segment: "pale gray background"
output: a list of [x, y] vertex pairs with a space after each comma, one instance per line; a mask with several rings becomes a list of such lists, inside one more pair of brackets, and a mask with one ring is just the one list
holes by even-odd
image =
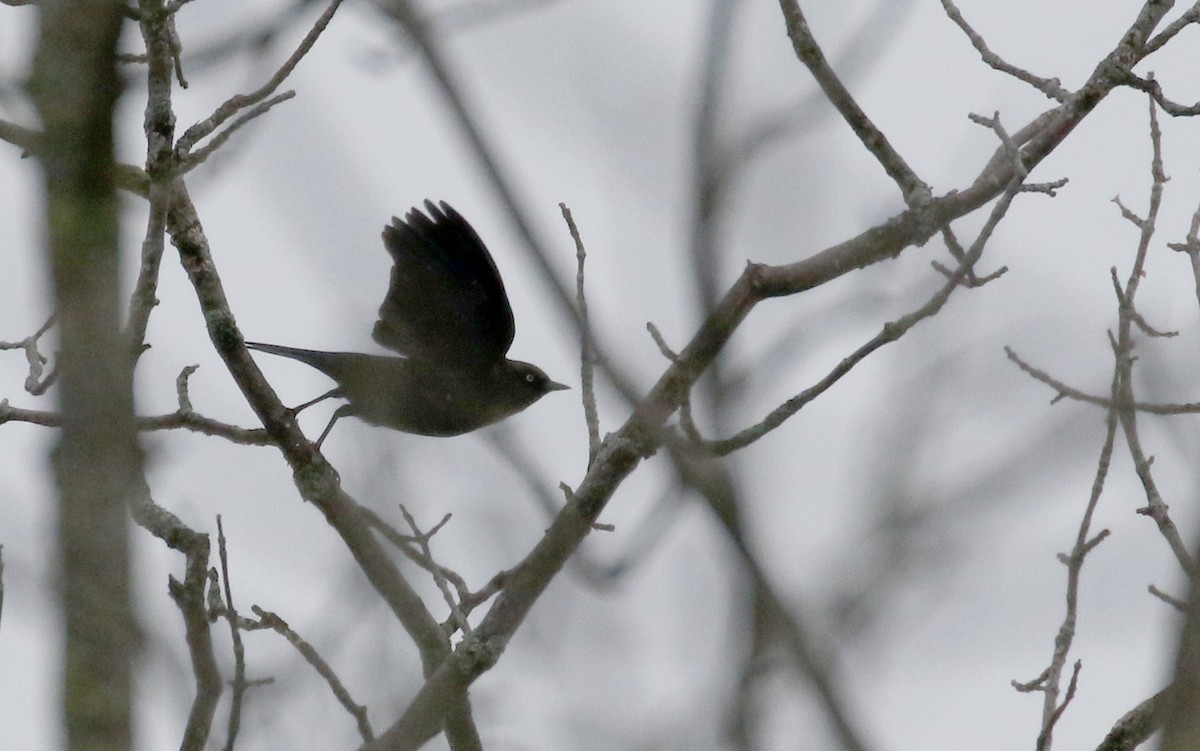
[[[1108, 268], [1127, 274], [1137, 235], [1109, 201], [1115, 194], [1144, 213], [1150, 172], [1144, 96], [1116, 91], [1033, 176], [1072, 180], [1057, 198], [1021, 197], [984, 258], [983, 270], [1009, 265], [1004, 279], [956, 298], [940, 316], [877, 355], [773, 435], [736, 457], [753, 541], [779, 588], [837, 649], [849, 703], [876, 748], [1033, 748], [1042, 702], [1010, 688], [1045, 668], [1062, 614], [1066, 570], [1054, 558], [1071, 547], [1104, 433], [1101, 411], [1052, 398], [1003, 358], [1004, 344], [1081, 388], [1105, 392], [1112, 363], [1105, 332], [1116, 320]], [[578, 387], [578, 342], [554, 308], [419, 62], [370, 8], [349, 3], [287, 85], [299, 94], [242, 132], [189, 182], [237, 319], [247, 338], [305, 347], [378, 351], [368, 337], [389, 267], [377, 235], [386, 220], [427, 197], [451, 201], [489, 242], [506, 282], [519, 326], [513, 354]], [[651, 320], [679, 347], [697, 327], [687, 255], [691, 125], [709, 4], [683, 1], [562, 0], [452, 35], [446, 49], [487, 132], [550, 248], [560, 280], [573, 283], [574, 253], [556, 204], [571, 205], [589, 248], [589, 300], [596, 329], [646, 388], [664, 364], [643, 326]], [[575, 569], [556, 580], [497, 667], [472, 689], [487, 749], [723, 748], [721, 721], [742, 644], [744, 597], [728, 545], [705, 509], [689, 499], [668, 502], [665, 517], [652, 513], [671, 480], [660, 459], [641, 467], [604, 513], [617, 532], [593, 535], [583, 552], [594, 565], [620, 561], [651, 516], [659, 542], [616, 586], [594, 587]], [[238, 605], [274, 609], [323, 651], [382, 728], [413, 691], [420, 669], [402, 633], [375, 600], [316, 511], [300, 501], [275, 451], [177, 433], [145, 436], [154, 499], [205, 531], [221, 513], [230, 540]], [[966, 117], [998, 111], [1012, 130], [1049, 105], [1041, 95], [985, 67], [937, 3], [806, 2], [814, 31], [866, 110], [935, 192], [965, 185], [994, 151], [994, 137]], [[1144, 502], [1122, 447], [1095, 523], [1115, 533], [1087, 560], [1075, 657], [1085, 660], [1079, 695], [1057, 729], [1058, 748], [1093, 748], [1117, 718], [1164, 685], [1175, 621], [1146, 585], [1183, 595], [1182, 577], [1151, 522], [1133, 513]], [[476, 585], [525, 554], [547, 522], [519, 477], [477, 436], [444, 440], [407, 436], [345, 420], [326, 446], [350, 493], [391, 518], [402, 501], [426, 524], [454, 512], [434, 551]], [[786, 263], [848, 238], [903, 208], [893, 185], [823, 102], [803, 112], [804, 132], [769, 150], [744, 173], [731, 206], [723, 279], [730, 284], [746, 260]], [[0, 544], [4, 545], [6, 597], [0, 631], [0, 749], [57, 748], [50, 430], [11, 423], [0, 428]], [[927, 263], [946, 254], [934, 243], [805, 295], [760, 305], [729, 346], [735, 365], [750, 368], [787, 329], [795, 352], [753, 384], [739, 426], [810, 384], [886, 322], [916, 307], [940, 282]], [[1162, 247], [1183, 237], [1200, 195], [1194, 125], [1166, 122], [1167, 196], [1140, 301], [1143, 314], [1181, 338], [1142, 345], [1142, 393], [1155, 400], [1196, 401], [1197, 307], [1185, 258]], [[1007, 59], [1076, 87], [1128, 26], [1137, 3], [963, 0], [962, 11]], [[255, 419], [211, 350], [189, 285], [169, 249], [137, 383], [139, 411], [153, 415], [174, 409], [174, 375], [193, 362], [192, 401], [202, 414], [252, 427]], [[275, 676], [248, 700], [243, 749], [355, 747], [354, 726], [307, 667], [276, 636], [247, 636], [252, 677]], [[139, 609], [148, 634], [140, 703], [142, 748], [174, 748], [192, 692], [178, 615], [165, 590], [182, 559], [138, 533]], [[0, 144], [0, 340], [23, 338], [48, 315], [36, 164]], [[755, 0], [738, 13], [726, 132], [733, 135], [790, 102], [814, 102], [812, 79], [792, 55], [776, 3]], [[550, 396], [504, 426], [532, 457], [544, 487], [577, 482], [586, 466], [586, 439], [576, 390]], [[1142, 420], [1158, 480], [1190, 544], [1196, 527], [1195, 417]], [[175, 97], [181, 130], [232, 94], [257, 88], [304, 32], [296, 25], [262, 57], [189, 69], [192, 87]], [[763, 749], [833, 748], [809, 691], [784, 669], [771, 682]], [[185, 48], [195, 51], [274, 13], [280, 3], [197, 0], [178, 17]], [[13, 94], [31, 52], [33, 10], [0, 8], [1, 116], [32, 126], [30, 108]], [[1177, 101], [1198, 99], [1194, 29], [1152, 63]], [[284, 359], [258, 357], [287, 403], [301, 402], [329, 387], [320, 374]], [[23, 407], [53, 408], [23, 393], [24, 359], [0, 352], [0, 395]], [[138, 87], [124, 99], [122, 159], [143, 160]], [[885, 11], [876, 61], [838, 57], [863, 24]], [[132, 259], [144, 227], [144, 202], [129, 197], [125, 230]], [[611, 430], [628, 409], [604, 391], [600, 415]], [[315, 436], [333, 405], [308, 413], [302, 423]]]

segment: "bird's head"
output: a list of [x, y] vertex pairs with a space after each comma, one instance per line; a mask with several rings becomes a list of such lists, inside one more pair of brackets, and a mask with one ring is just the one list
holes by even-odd
[[522, 361], [507, 360], [502, 364], [503, 376], [497, 379], [498, 392], [497, 396], [515, 411], [521, 410], [535, 402], [549, 392], [569, 389], [569, 386], [551, 380], [547, 374], [536, 366]]

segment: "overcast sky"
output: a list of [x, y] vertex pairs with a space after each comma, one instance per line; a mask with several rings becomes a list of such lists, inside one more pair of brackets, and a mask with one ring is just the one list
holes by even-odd
[[[1109, 268], [1127, 276], [1138, 236], [1110, 199], [1144, 214], [1150, 177], [1145, 97], [1118, 89], [1030, 179], [1071, 179], [1057, 197], [1022, 195], [987, 251], [981, 270], [1011, 269], [992, 285], [958, 295], [941, 315], [880, 352], [811, 406], [731, 462], [744, 494], [751, 540], [790, 604], [835, 648], [848, 702], [875, 748], [1032, 749], [1041, 715], [1041, 696], [1016, 693], [1009, 681], [1032, 681], [1047, 665], [1064, 608], [1065, 568], [1054, 558], [1072, 545], [1103, 437], [1103, 412], [1053, 397], [1005, 359], [1004, 345], [1077, 386], [1103, 394], [1112, 375], [1107, 332], [1117, 321]], [[518, 326], [511, 356], [534, 362], [576, 390], [551, 394], [491, 435], [432, 440], [343, 421], [324, 448], [350, 494], [399, 523], [398, 501], [428, 525], [453, 512], [434, 549], [476, 587], [523, 556], [548, 524], [545, 508], [493, 446], [497, 438], [529, 454], [539, 485], [559, 504], [558, 482], [576, 485], [586, 468], [587, 439], [579, 403], [578, 344], [421, 64], [391, 25], [366, 6], [349, 2], [287, 84], [298, 96], [249, 125], [188, 181], [241, 331], [251, 340], [330, 350], [380, 351], [369, 337], [390, 267], [378, 235], [389, 219], [428, 198], [449, 200], [484, 236], [504, 277]], [[575, 255], [557, 204], [569, 204], [589, 249], [587, 283], [594, 328], [643, 389], [665, 368], [644, 324], [654, 321], [672, 346], [683, 347], [699, 325], [688, 252], [692, 130], [709, 4], [682, 0], [560, 0], [454, 30], [446, 40], [448, 56], [562, 283], [574, 287]], [[618, 491], [604, 517], [617, 532], [592, 535], [578, 565], [555, 581], [498, 665], [471, 692], [488, 749], [723, 748], [723, 720], [746, 625], [743, 584], [727, 542], [702, 506], [676, 494], [662, 458], [650, 461]], [[416, 687], [417, 659], [314, 508], [301, 502], [279, 453], [191, 434], [145, 435], [153, 497], [194, 527], [213, 532], [220, 513], [230, 541], [237, 601], [277, 611], [331, 659], [382, 728]], [[719, 137], [733, 144], [766, 118], [794, 109], [795, 132], [744, 165], [725, 213], [719, 277], [727, 288], [747, 261], [798, 261], [902, 211], [898, 192], [825, 102], [793, 55], [775, 2], [740, 3]], [[998, 112], [1011, 132], [1051, 105], [1041, 94], [986, 67], [936, 2], [805, 2], [812, 29], [859, 102], [936, 194], [967, 185], [995, 150], [995, 136], [967, 119]], [[1075, 652], [1084, 663], [1079, 694], [1055, 733], [1060, 749], [1093, 748], [1120, 716], [1164, 686], [1175, 621], [1147, 584], [1184, 597], [1183, 578], [1153, 524], [1134, 512], [1145, 502], [1122, 448], [1095, 524], [1114, 533], [1086, 563]], [[0, 425], [0, 533], [6, 581], [0, 650], [0, 748], [58, 748], [50, 453], [55, 433], [32, 425]], [[937, 241], [803, 295], [761, 304], [731, 342], [725, 366], [748, 377], [731, 426], [740, 429], [815, 381], [886, 323], [919, 306], [940, 284], [928, 262], [948, 257]], [[1146, 400], [1196, 402], [1197, 305], [1186, 259], [1164, 246], [1183, 239], [1200, 196], [1194, 124], [1164, 120], [1164, 149], [1171, 179], [1138, 308], [1157, 327], [1182, 332], [1138, 350]], [[1132, 22], [1135, 3], [962, 0], [960, 7], [997, 53], [1076, 88]], [[212, 349], [187, 278], [169, 248], [138, 379], [138, 411], [156, 415], [175, 409], [174, 376], [192, 363], [192, 403], [204, 415], [253, 428], [256, 420]], [[249, 701], [244, 749], [355, 747], [354, 726], [307, 667], [277, 637], [250, 635], [251, 677], [275, 677]], [[180, 132], [232, 94], [257, 88], [302, 37], [313, 8], [262, 53], [213, 65], [200, 52], [273, 16], [282, 3], [196, 0], [177, 17], [190, 87], [175, 96]], [[148, 638], [140, 692], [142, 748], [175, 747], [192, 693], [178, 615], [165, 590], [181, 559], [137, 533], [138, 605]], [[0, 341], [34, 332], [49, 314], [37, 163], [0, 143]], [[1142, 421], [1163, 493], [1188, 541], [1194, 543], [1197, 440], [1190, 417]], [[834, 748], [806, 687], [784, 670], [769, 682], [763, 749]], [[0, 117], [33, 127], [32, 109], [17, 93], [35, 40], [32, 6], [0, 8]], [[1178, 102], [1198, 100], [1193, 28], [1150, 65]], [[330, 388], [322, 375], [290, 360], [255, 355], [286, 403], [300, 403]], [[119, 123], [122, 161], [142, 163], [142, 88], [134, 77]], [[0, 351], [0, 396], [21, 407], [53, 409], [52, 398], [25, 395], [22, 354]], [[124, 231], [131, 280], [146, 206], [127, 196]], [[594, 574], [642, 549], [644, 533], [656, 541], [622, 577], [600, 586]], [[600, 394], [604, 430], [615, 430], [630, 408], [607, 388]], [[300, 422], [315, 437], [335, 405], [323, 404]], [[969, 241], [982, 214], [955, 225]], [[141, 41], [129, 26], [127, 51]]]

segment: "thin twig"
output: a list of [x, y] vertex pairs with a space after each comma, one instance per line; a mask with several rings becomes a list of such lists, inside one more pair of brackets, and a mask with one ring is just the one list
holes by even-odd
[[10, 342], [0, 341], [0, 350], [19, 349], [24, 350], [29, 368], [24, 387], [27, 392], [35, 396], [43, 394], [53, 384], [57, 377], [57, 368], [54, 369], [43, 379], [44, 367], [49, 360], [39, 351], [38, 343], [42, 336], [49, 331], [56, 321], [56, 314], [51, 314], [40, 328], [33, 334], [17, 342]]
[[1069, 682], [1067, 691], [1063, 701], [1055, 710], [1039, 736], [1036, 747], [1037, 751], [1046, 751], [1049, 747], [1049, 740], [1053, 729], [1075, 696], [1082, 663], [1078, 659], [1074, 664], [1072, 675]]
[[1161, 600], [1174, 608], [1178, 612], [1186, 614], [1187, 610], [1187, 603], [1160, 590], [1154, 584], [1148, 585], [1148, 592], [1153, 596]]
[[[680, 420], [680, 426], [691, 441], [697, 444], [703, 444], [705, 440], [695, 422], [692, 408], [691, 391], [683, 395], [679, 406]], [[646, 327], [656, 345], [665, 358], [671, 362], [678, 362], [678, 356], [670, 347], [660, 331], [653, 322], [647, 322]]]
[[295, 92], [289, 90], [260, 103], [238, 117], [226, 128], [213, 137], [211, 141], [199, 149], [189, 153], [180, 160], [180, 172], [188, 172], [202, 164], [214, 153], [219, 149], [241, 128], [254, 119], [264, 114], [276, 105], [295, 97]]
[[[220, 437], [237, 444], [261, 446], [273, 445], [277, 442], [263, 429], [249, 429], [225, 423], [190, 412], [178, 412], [155, 416], [135, 417], [135, 424], [138, 430], [143, 431], [183, 429], [207, 435]], [[0, 424], [7, 422], [21, 422], [56, 428], [63, 426], [62, 416], [59, 412], [23, 409], [11, 406], [6, 399], [0, 401]]]
[[1103, 397], [1090, 394], [1065, 383], [1046, 372], [1033, 366], [1023, 359], [1011, 347], [1004, 347], [1005, 355], [1023, 371], [1035, 379], [1053, 388], [1058, 394], [1051, 400], [1052, 404], [1066, 398], [1107, 408], [1118, 407], [1148, 414], [1165, 415], [1195, 414], [1200, 412], [1200, 402], [1171, 404], [1140, 402], [1135, 401], [1131, 404], [1115, 401], [1113, 397]]
[[829, 65], [810, 29], [797, 0], [779, 0], [789, 36], [796, 56], [810, 71], [832, 105], [836, 108], [867, 150], [872, 154], [900, 189], [903, 198], [909, 207], [920, 207], [931, 199], [930, 187], [919, 178], [860, 107]]
[[1062, 87], [1058, 78], [1042, 78], [1009, 63], [990, 49], [981, 35], [976, 32], [965, 19], [952, 0], [942, 0], [942, 5], [947, 15], [964, 33], [978, 52], [985, 63], [994, 69], [1014, 77], [1032, 86], [1050, 98], [1061, 103], [1066, 101], [1071, 93]]
[[356, 703], [342, 682], [330, 666], [320, 655], [314, 647], [301, 637], [279, 616], [252, 604], [251, 609], [260, 620], [259, 627], [271, 629], [283, 636], [325, 680], [339, 702], [354, 718], [361, 738], [366, 742], [373, 740], [374, 734], [367, 715], [367, 706]]
[[1183, 252], [1189, 256], [1197, 300], [1200, 305], [1200, 205], [1193, 214], [1189, 231], [1184, 243], [1168, 243], [1168, 247], [1178, 252]]
[[237, 735], [240, 729], [240, 722], [245, 693], [248, 687], [246, 676], [245, 652], [238, 621], [238, 616], [233, 600], [229, 571], [226, 540], [223, 530], [222, 518], [218, 513], [216, 520], [218, 531], [218, 551], [224, 592], [225, 616], [230, 628], [234, 661], [234, 676], [232, 682], [232, 697], [228, 725], [228, 733], [225, 747], [226, 751], [231, 751], [235, 746]]
[[[471, 627], [466, 615], [461, 609], [457, 600], [451, 591], [446, 577], [441, 574], [442, 566], [433, 566], [428, 569], [442, 594], [457, 628], [465, 635], [471, 634]], [[446, 514], [440, 522], [427, 532], [422, 532], [411, 514], [402, 503], [400, 509], [408, 526], [412, 530], [415, 542], [427, 560], [435, 561], [428, 541], [451, 519], [451, 514]]]
[[[796, 134], [810, 135], [818, 132], [817, 126], [831, 115], [823, 91], [812, 91], [772, 112], [758, 116], [744, 126], [744, 133], [733, 135], [734, 141], [725, 148], [714, 171], [726, 182], [747, 171], [767, 149]], [[855, 25], [850, 38], [841, 42], [831, 67], [841, 73], [843, 78], [850, 86], [870, 79], [870, 72], [885, 60], [895, 42], [900, 39], [906, 17], [917, 4], [917, 0], [879, 0], [861, 16], [865, 21]]]
[[178, 140], [175, 152], [182, 158], [190, 154], [193, 146], [202, 139], [210, 135], [220, 126], [243, 109], [257, 104], [270, 97], [311, 49], [327, 26], [343, 0], [332, 0], [330, 4], [317, 20], [293, 53], [262, 87], [249, 94], [233, 96], [221, 105], [207, 118], [191, 126]]
[[[594, 460], [600, 445], [600, 429], [594, 383], [594, 360], [595, 354], [591, 343], [593, 336], [581, 335], [581, 396], [588, 433], [589, 443], [589, 464]], [[580, 234], [571, 212], [565, 203], [559, 203], [560, 208], [576, 247], [577, 268], [576, 281], [576, 298], [581, 324], [585, 330], [590, 330], [591, 325], [588, 313], [585, 291], [585, 269], [586, 251]]]
[[1200, 115], [1200, 102], [1189, 105], [1177, 103], [1166, 97], [1159, 82], [1152, 77], [1142, 78], [1131, 73], [1126, 78], [1124, 83], [1130, 87], [1148, 94], [1165, 112], [1174, 117], [1191, 117]]

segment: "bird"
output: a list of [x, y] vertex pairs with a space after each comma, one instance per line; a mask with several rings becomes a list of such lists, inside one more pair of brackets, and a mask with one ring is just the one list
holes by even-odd
[[490, 425], [527, 408], [547, 393], [570, 388], [553, 380], [536, 365], [506, 358], [515, 335], [515, 321], [499, 271], [487, 248], [471, 225], [448, 203], [424, 201], [425, 212], [414, 206], [402, 220], [394, 216], [381, 235], [393, 262], [389, 286], [371, 335], [375, 342], [401, 356], [397, 357], [348, 352], [330, 352], [246, 341], [247, 348], [296, 360], [319, 370], [338, 383], [331, 391], [291, 409], [293, 414], [328, 398], [344, 398], [348, 402], [337, 409], [314, 446], [319, 449], [340, 417], [354, 416], [374, 425], [426, 436], [456, 436]]

